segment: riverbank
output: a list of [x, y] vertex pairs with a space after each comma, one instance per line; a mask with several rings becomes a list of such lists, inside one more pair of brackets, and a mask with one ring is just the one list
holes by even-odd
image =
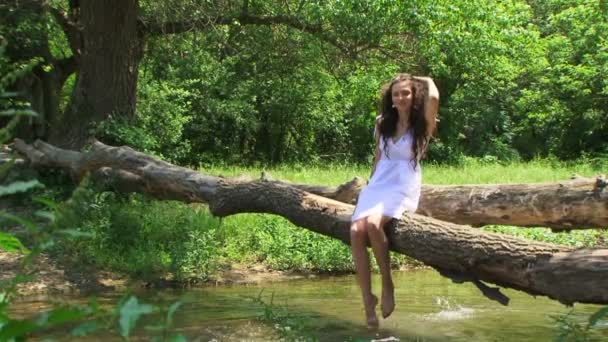
[[329, 273], [321, 273], [294, 271], [283, 271], [273, 270], [262, 264], [248, 265], [237, 263], [231, 265], [225, 269], [219, 271], [206, 281], [179, 281], [168, 278], [161, 278], [145, 281], [130, 278], [126, 275], [108, 271], [72, 270], [63, 267], [47, 255], [40, 255], [25, 272], [21, 272], [21, 265], [24, 255], [0, 250], [0, 282], [8, 281], [20, 273], [34, 277], [31, 281], [17, 285], [17, 292], [19, 296], [62, 294], [84, 294], [106, 292], [123, 291], [129, 288], [179, 288], [212, 286], [257, 284], [302, 279], [313, 279]]

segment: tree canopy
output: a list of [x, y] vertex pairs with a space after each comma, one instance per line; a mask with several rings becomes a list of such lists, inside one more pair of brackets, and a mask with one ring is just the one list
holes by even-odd
[[15, 83], [14, 88], [41, 114], [35, 122], [22, 123], [20, 137], [45, 139], [63, 146], [78, 147], [93, 135], [111, 144], [127, 144], [175, 162], [193, 165], [213, 161], [248, 163], [351, 161], [367, 162], [373, 146], [372, 131], [380, 85], [398, 72], [429, 75], [435, 79], [441, 94], [439, 133], [429, 152], [429, 158], [441, 162], [458, 162], [465, 154], [497, 161], [552, 156], [564, 159], [607, 157], [608, 82], [604, 76], [608, 71], [608, 15], [604, 1], [421, 1], [365, 0], [327, 1], [190, 1], [186, 0], [22, 1], [12, 0], [0, 5], [1, 33], [7, 44], [7, 57], [11, 63], [23, 63], [39, 56], [43, 61], [31, 78]]

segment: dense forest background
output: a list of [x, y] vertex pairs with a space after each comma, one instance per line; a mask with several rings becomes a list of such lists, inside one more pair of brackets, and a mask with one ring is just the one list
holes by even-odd
[[41, 115], [21, 122], [15, 134], [28, 139], [41, 138], [67, 147], [81, 147], [90, 135], [110, 144], [124, 144], [183, 165], [202, 165], [212, 163], [262, 164], [343, 162], [368, 163], [373, 149], [372, 128], [376, 114], [379, 87], [399, 71], [434, 77], [441, 94], [439, 133], [427, 157], [439, 163], [457, 163], [466, 156], [502, 161], [527, 160], [538, 157], [568, 159], [608, 157], [608, 6], [605, 1], [540, 0], [485, 1], [423, 0], [240, 1], [146, 0], [64, 1], [8, 0], [0, 4], [0, 33], [7, 50], [0, 63], [2, 70], [37, 59], [38, 65], [31, 76], [15, 81], [11, 90], [20, 93], [22, 102], [9, 105], [31, 106]]
[[[62, 148], [85, 150], [92, 136], [110, 145], [126, 145], [169, 161], [213, 175], [258, 177], [263, 169], [274, 178], [301, 184], [338, 185], [369, 172], [373, 149], [373, 129], [380, 86], [400, 72], [432, 76], [440, 91], [439, 127], [425, 163], [424, 183], [441, 185], [562, 181], [574, 173], [591, 178], [608, 168], [608, 4], [606, 0], [85, 0], [1, 0], [0, 5], [0, 141], [4, 144], [17, 137], [30, 141], [42, 139]], [[350, 248], [341, 242], [298, 227], [283, 217], [254, 213], [215, 218], [204, 204], [158, 201], [144, 195], [115, 192], [86, 176], [77, 186], [70, 175], [54, 170], [10, 170], [13, 161], [0, 165], [0, 251], [24, 255], [24, 270], [39, 252], [50, 255], [74, 284], [96, 284], [99, 271], [108, 271], [145, 281], [146, 287], [165, 279], [178, 286], [216, 281], [221, 271], [261, 264], [264, 269], [338, 274], [354, 272]], [[488, 225], [479, 229], [574, 247], [607, 247], [607, 230], [583, 229], [557, 234], [545, 228]], [[583, 336], [607, 312], [605, 307], [592, 316], [585, 331], [576, 315], [557, 320], [562, 331]], [[6, 294], [0, 302], [0, 336], [25, 336], [29, 330], [16, 330], [4, 321], [10, 313]], [[394, 253], [392, 268], [420, 267], [419, 261]], [[14, 282], [1, 282], [0, 291], [16, 292], [16, 284], [32, 278], [16, 274]], [[32, 331], [53, 320], [45, 317], [19, 323]]]

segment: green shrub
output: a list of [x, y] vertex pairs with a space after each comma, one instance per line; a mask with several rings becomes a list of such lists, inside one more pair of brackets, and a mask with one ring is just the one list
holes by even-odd
[[188, 91], [174, 86], [167, 82], [147, 82], [140, 85], [138, 89], [138, 104], [135, 118], [131, 120], [112, 116], [107, 120], [100, 123], [96, 129], [96, 135], [105, 142], [112, 145], [127, 145], [139, 151], [159, 156], [171, 162], [177, 162], [186, 158], [190, 152], [191, 147], [188, 141], [183, 139], [182, 135], [185, 124], [191, 120], [191, 105], [189, 99], [191, 95]]
[[223, 228], [226, 238], [226, 254], [228, 258], [237, 261], [262, 262], [273, 269], [282, 270], [333, 272], [352, 271], [352, 263], [348, 246], [337, 240], [295, 226], [282, 217], [258, 214], [244, 214], [224, 219]]
[[104, 269], [125, 272], [137, 278], [155, 279], [171, 275], [179, 280], [194, 279], [205, 279], [214, 272], [217, 266], [219, 245], [216, 237], [219, 221], [211, 217], [204, 209], [177, 202], [163, 202], [151, 200], [139, 195], [122, 195], [110, 192], [98, 192], [87, 186], [81, 186], [75, 192], [72, 198], [60, 207], [60, 217], [56, 225], [74, 228], [81, 232], [91, 234], [91, 238], [83, 239], [75, 238], [68, 243], [59, 245], [55, 251], [62, 256]]

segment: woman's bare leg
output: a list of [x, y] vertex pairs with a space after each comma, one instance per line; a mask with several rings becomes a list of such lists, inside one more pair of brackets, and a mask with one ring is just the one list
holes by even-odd
[[369, 260], [369, 255], [367, 249], [367, 243], [368, 235], [366, 227], [367, 224], [366, 219], [361, 219], [352, 223], [350, 231], [351, 243], [351, 250], [356, 272], [357, 281], [361, 289], [366, 316], [367, 324], [374, 327], [378, 325], [378, 319], [375, 312], [375, 308], [378, 301], [377, 297], [372, 294], [371, 289], [371, 274]]
[[375, 215], [368, 217], [366, 228], [372, 247], [373, 252], [380, 270], [382, 282], [382, 288], [381, 305], [383, 318], [387, 318], [393, 311], [395, 306], [394, 293], [394, 285], [392, 279], [390, 265], [390, 256], [388, 248], [388, 240], [384, 231], [383, 226], [392, 218], [379, 215]]

